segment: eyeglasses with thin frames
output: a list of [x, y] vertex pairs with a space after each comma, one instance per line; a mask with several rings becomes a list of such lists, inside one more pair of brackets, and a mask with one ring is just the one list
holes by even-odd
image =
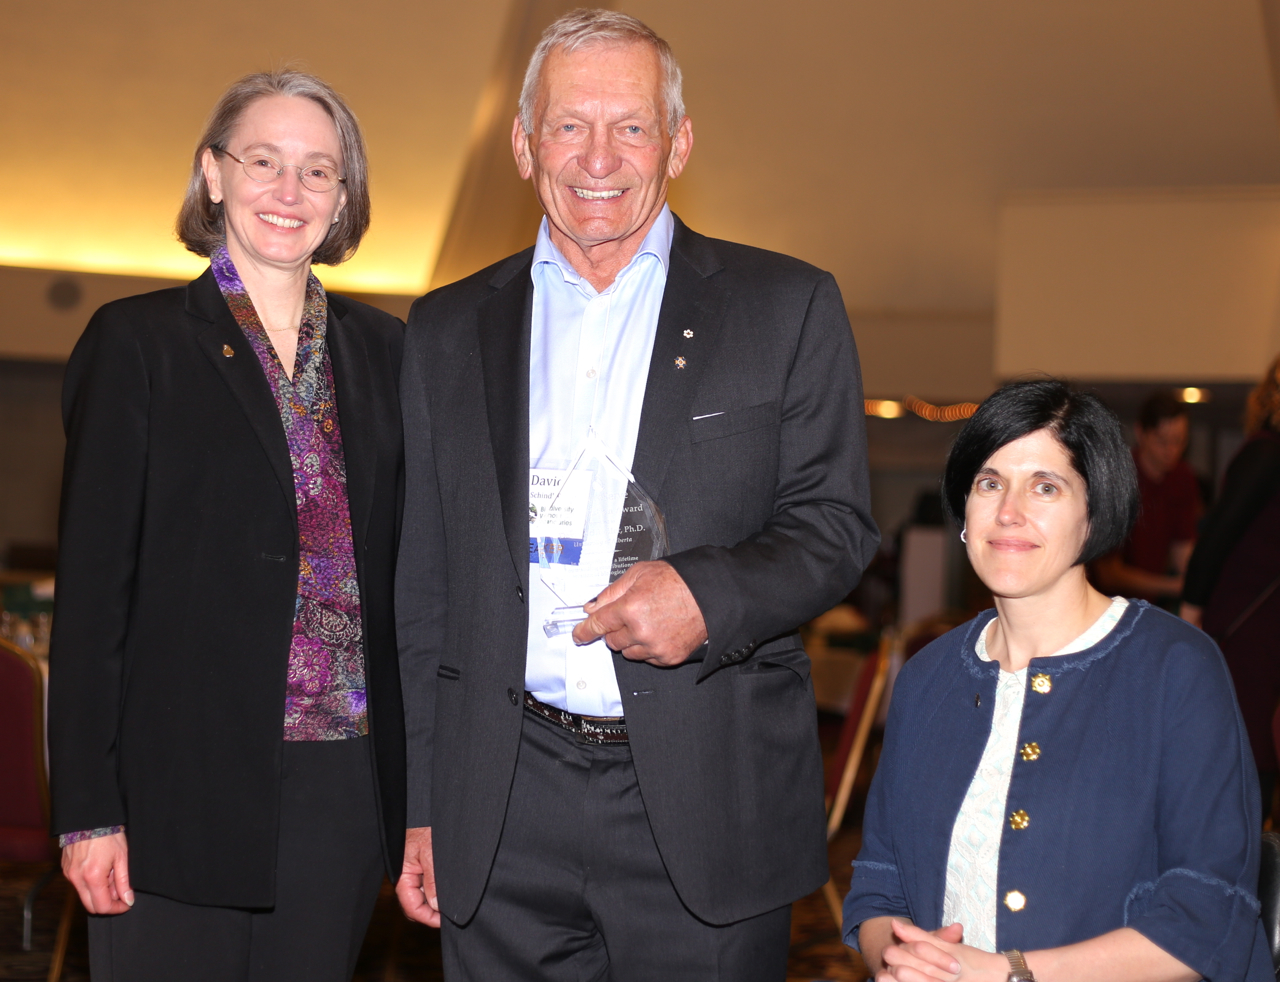
[[224, 148], [211, 145], [210, 149], [216, 153], [224, 154], [241, 164], [247, 176], [256, 183], [269, 184], [279, 179], [287, 166], [298, 170], [300, 182], [304, 188], [319, 193], [332, 191], [341, 183], [345, 183], [346, 178], [335, 175], [332, 164], [321, 162], [309, 164], [304, 168], [300, 165], [285, 165], [271, 155], [260, 153], [249, 154], [244, 158], [237, 157]]

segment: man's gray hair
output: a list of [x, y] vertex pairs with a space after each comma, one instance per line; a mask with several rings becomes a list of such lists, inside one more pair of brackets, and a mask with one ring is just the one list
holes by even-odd
[[673, 137], [685, 115], [682, 91], [682, 74], [669, 44], [644, 23], [633, 17], [613, 10], [580, 8], [561, 16], [545, 30], [531, 58], [525, 74], [519, 104], [519, 116], [525, 133], [532, 136], [534, 129], [534, 112], [543, 66], [549, 53], [557, 48], [569, 53], [591, 45], [614, 43], [646, 43], [652, 45], [658, 55], [662, 71], [661, 97], [666, 109], [669, 135]]

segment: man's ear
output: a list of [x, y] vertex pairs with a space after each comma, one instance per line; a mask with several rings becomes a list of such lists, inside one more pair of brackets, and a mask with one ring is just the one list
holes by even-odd
[[673, 140], [667, 168], [668, 179], [674, 179], [681, 174], [687, 162], [693, 146], [693, 133], [691, 119], [686, 115], [679, 125]]
[[522, 180], [529, 180], [532, 174], [533, 160], [529, 139], [519, 115], [517, 115], [513, 123], [512, 138], [512, 147], [519, 175]]

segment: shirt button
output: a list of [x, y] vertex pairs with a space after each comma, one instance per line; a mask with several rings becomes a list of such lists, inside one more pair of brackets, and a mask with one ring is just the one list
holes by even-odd
[[1030, 822], [1029, 814], [1024, 810], [1020, 809], [1009, 815], [1009, 823], [1012, 829], [1017, 830], [1024, 830], [1029, 826]]
[[585, 374], [587, 379], [595, 379], [597, 375], [597, 371], [594, 367], [588, 369]]
[[517, 706], [519, 703], [519, 699], [514, 689], [510, 688], [508, 690], [508, 696], [510, 701], [513, 706]]
[[1017, 890], [1007, 892], [1004, 898], [1004, 902], [1007, 908], [1014, 912], [1018, 912], [1024, 909], [1026, 905], [1027, 899], [1024, 894]]
[[1036, 692], [1040, 694], [1049, 694], [1052, 688], [1052, 681], [1050, 675], [1043, 673], [1038, 673], [1031, 678], [1031, 688]]
[[1041, 752], [1039, 745], [1035, 742], [1030, 742], [1021, 747], [1020, 754], [1023, 761], [1033, 761], [1037, 760]]
[[587, 687], [587, 682], [584, 680], [578, 680], [575, 687], [579, 690], [585, 690]]

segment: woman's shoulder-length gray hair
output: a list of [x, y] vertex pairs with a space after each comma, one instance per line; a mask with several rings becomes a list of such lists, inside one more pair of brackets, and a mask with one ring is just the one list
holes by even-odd
[[340, 146], [347, 199], [338, 220], [312, 256], [312, 263], [336, 265], [352, 257], [369, 226], [370, 216], [366, 151], [357, 119], [340, 95], [319, 77], [297, 70], [290, 69], [249, 74], [229, 86], [212, 110], [194, 154], [191, 176], [176, 224], [177, 237], [192, 253], [207, 257], [226, 240], [222, 204], [211, 201], [202, 171], [202, 157], [206, 148], [228, 149], [228, 140], [249, 106], [258, 99], [275, 95], [306, 97], [318, 104], [333, 121]]
[[543, 66], [549, 53], [557, 48], [569, 53], [594, 44], [613, 43], [646, 43], [652, 45], [658, 55], [662, 71], [662, 97], [666, 110], [669, 135], [674, 136], [685, 114], [682, 90], [682, 74], [669, 43], [637, 18], [613, 10], [580, 8], [561, 16], [546, 29], [532, 55], [524, 77], [519, 103], [519, 115], [525, 134], [533, 134], [535, 105]]

